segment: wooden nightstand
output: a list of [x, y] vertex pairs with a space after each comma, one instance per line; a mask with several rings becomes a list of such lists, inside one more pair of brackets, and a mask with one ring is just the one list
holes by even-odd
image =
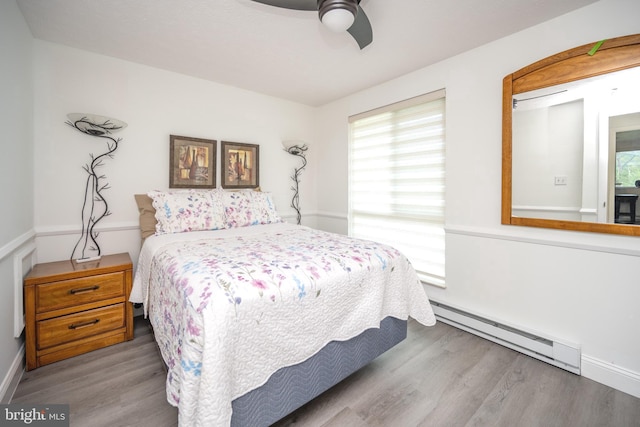
[[103, 256], [100, 260], [80, 263], [71, 260], [56, 262], [36, 264], [24, 280], [24, 300], [26, 316], [26, 370], [31, 370], [41, 366], [107, 346], [133, 339], [133, 305], [128, 301], [132, 284], [132, 263], [128, 253], [113, 255]]

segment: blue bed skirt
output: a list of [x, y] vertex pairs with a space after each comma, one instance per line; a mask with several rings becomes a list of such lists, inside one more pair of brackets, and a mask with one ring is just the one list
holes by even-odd
[[243, 395], [232, 402], [233, 413], [231, 427], [267, 427], [289, 414], [366, 365], [374, 359], [406, 338], [407, 334], [407, 322], [390, 316], [382, 320], [379, 328], [369, 329], [348, 341], [332, 341], [316, 354], [302, 363], [277, 370], [264, 385]]

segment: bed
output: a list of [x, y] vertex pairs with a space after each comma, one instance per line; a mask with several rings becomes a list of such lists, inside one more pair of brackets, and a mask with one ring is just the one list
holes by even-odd
[[179, 426], [268, 426], [332, 386], [402, 340], [406, 335], [406, 321], [410, 316], [425, 325], [434, 325], [435, 319], [423, 287], [408, 260], [393, 247], [286, 223], [279, 218], [268, 193], [190, 190], [178, 192], [151, 192], [157, 231], [146, 237], [140, 253], [130, 301], [142, 303], [152, 325], [157, 343], [168, 370], [166, 388], [168, 402], [179, 408]]

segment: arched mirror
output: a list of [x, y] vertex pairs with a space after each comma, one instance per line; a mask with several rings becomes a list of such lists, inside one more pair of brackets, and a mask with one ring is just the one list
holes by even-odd
[[502, 224], [640, 236], [640, 34], [591, 43], [557, 54], [532, 64], [505, 77], [503, 85]]

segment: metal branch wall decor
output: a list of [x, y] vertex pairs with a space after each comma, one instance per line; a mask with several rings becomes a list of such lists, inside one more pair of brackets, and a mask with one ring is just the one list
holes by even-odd
[[283, 142], [284, 148], [289, 154], [300, 157], [302, 160], [302, 165], [298, 168], [294, 168], [294, 173], [291, 177], [295, 184], [291, 188], [294, 192], [291, 203], [291, 207], [297, 212], [297, 224], [301, 225], [301, 216], [299, 200], [299, 178], [303, 170], [307, 166], [306, 154], [305, 154], [308, 149], [307, 145], [303, 143], [291, 143]]
[[[106, 176], [102, 174], [98, 174], [97, 169], [104, 165], [105, 158], [113, 158], [113, 154], [117, 149], [122, 138], [116, 139], [110, 135], [127, 127], [126, 123], [111, 118], [88, 114], [73, 113], [66, 116], [70, 119], [65, 123], [88, 135], [106, 139], [107, 151], [98, 155], [90, 154], [91, 161], [82, 167], [88, 174], [85, 186], [85, 191], [81, 214], [82, 222], [82, 234], [73, 249], [71, 259], [80, 251], [77, 262], [82, 262], [100, 259], [101, 253], [97, 240], [99, 234], [95, 229], [96, 224], [105, 217], [111, 214], [107, 202], [102, 193], [109, 188], [109, 184], [105, 182]], [[89, 256], [88, 252], [94, 256]]]

